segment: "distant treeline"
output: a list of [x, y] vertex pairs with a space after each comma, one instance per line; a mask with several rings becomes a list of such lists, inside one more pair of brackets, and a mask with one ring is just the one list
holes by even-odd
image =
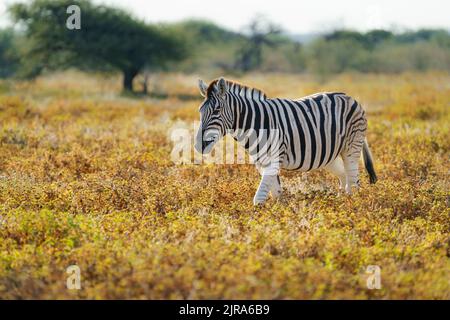
[[349, 30], [339, 30], [318, 36], [310, 41], [303, 43], [297, 41], [282, 32], [260, 32], [256, 37], [264, 37], [267, 41], [255, 41], [253, 33], [234, 33], [219, 27], [213, 23], [201, 21], [188, 21], [179, 24], [178, 28], [185, 31], [191, 40], [193, 55], [179, 66], [185, 71], [195, 71], [199, 69], [227, 69], [231, 71], [240, 71], [243, 65], [239, 63], [239, 58], [246, 50], [251, 51], [251, 47], [260, 47], [262, 54], [261, 60], [250, 62], [250, 69], [263, 71], [286, 72], [306, 72], [323, 75], [339, 73], [347, 71], [394, 73], [407, 71], [445, 70], [450, 71], [450, 33], [445, 30], [421, 30], [396, 33], [386, 30], [373, 30], [365, 33]]
[[[234, 32], [207, 21], [191, 20], [173, 24], [151, 25], [139, 20], [122, 10], [101, 5], [94, 5], [88, 0], [35, 0], [25, 4], [15, 4], [8, 9], [16, 27], [0, 30], [0, 77], [33, 77], [45, 71], [70, 67], [77, 67], [84, 70], [119, 71], [123, 73], [124, 89], [133, 90], [133, 78], [140, 74], [147, 75], [152, 72], [164, 70], [205, 73], [210, 74], [253, 71], [270, 72], [307, 72], [323, 76], [348, 71], [393, 73], [407, 71], [450, 70], [450, 33], [446, 30], [422, 30], [397, 33], [386, 30], [373, 30], [365, 33], [349, 30], [339, 30], [324, 34], [304, 43], [297, 41], [275, 25], [261, 19], [256, 19], [242, 32]], [[67, 7], [74, 4], [81, 8], [81, 30], [69, 30], [66, 26], [68, 16]]]

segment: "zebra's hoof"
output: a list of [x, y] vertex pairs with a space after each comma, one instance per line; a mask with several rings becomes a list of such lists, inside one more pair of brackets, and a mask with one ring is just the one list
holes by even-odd
[[264, 205], [265, 201], [264, 199], [254, 199], [253, 202], [254, 206], [260, 206]]

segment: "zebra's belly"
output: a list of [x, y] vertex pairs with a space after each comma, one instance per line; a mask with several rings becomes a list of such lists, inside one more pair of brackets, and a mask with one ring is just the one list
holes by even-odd
[[320, 165], [313, 165], [312, 167], [303, 165], [304, 166], [300, 166], [299, 164], [288, 163], [284, 163], [281, 165], [281, 169], [289, 170], [291, 171], [295, 171], [306, 172], [322, 168], [326, 166], [333, 161], [336, 157], [334, 157], [329, 161]]

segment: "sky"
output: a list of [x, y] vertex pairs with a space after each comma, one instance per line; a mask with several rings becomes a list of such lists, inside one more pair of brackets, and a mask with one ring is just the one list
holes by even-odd
[[[450, 0], [341, 0], [337, 1], [328, 0], [215, 0], [95, 0], [93, 2], [112, 5], [126, 9], [138, 17], [148, 22], [173, 22], [191, 18], [206, 19], [233, 30], [241, 31], [255, 15], [261, 15], [282, 27], [285, 31], [298, 34], [316, 32], [322, 32], [340, 28], [346, 28], [364, 31], [376, 28], [383, 28], [396, 30], [426, 28], [444, 28], [450, 30]], [[24, 0], [0, 0], [0, 27], [9, 24], [5, 11], [8, 4], [16, 2], [27, 2]]]

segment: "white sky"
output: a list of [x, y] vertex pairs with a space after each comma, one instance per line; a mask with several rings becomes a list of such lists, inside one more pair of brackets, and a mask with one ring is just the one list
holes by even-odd
[[[114, 5], [126, 9], [135, 15], [149, 22], [172, 22], [190, 18], [203, 18], [237, 31], [242, 29], [256, 14], [262, 14], [270, 20], [278, 24], [287, 31], [294, 33], [302, 33], [324, 31], [341, 27], [356, 29], [362, 31], [375, 28], [414, 29], [425, 27], [450, 29], [450, 0], [323, 0], [202, 0], [94, 0], [94, 2]], [[17, 2], [26, 2], [26, 0], [0, 0], [0, 27], [8, 24], [5, 11], [7, 4]]]

